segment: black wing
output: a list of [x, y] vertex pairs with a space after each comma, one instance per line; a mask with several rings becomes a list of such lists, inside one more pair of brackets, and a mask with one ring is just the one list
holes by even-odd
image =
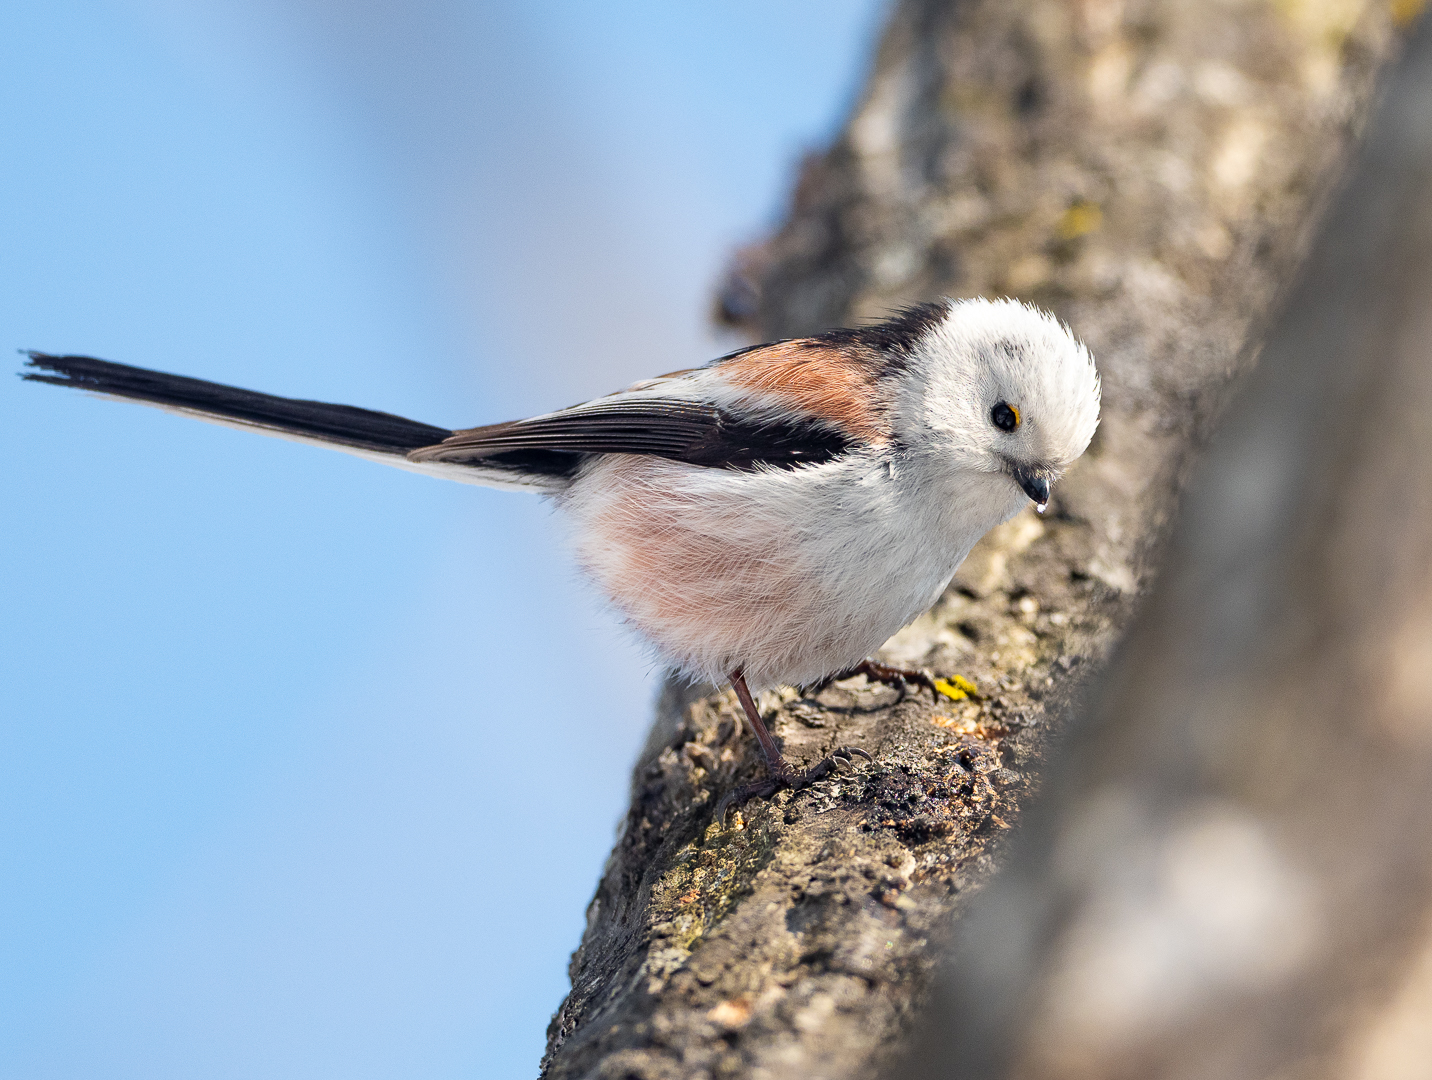
[[850, 440], [826, 423], [813, 419], [736, 420], [715, 406], [690, 399], [618, 395], [548, 415], [456, 432], [385, 413], [350, 406], [269, 395], [216, 383], [80, 356], [55, 356], [32, 351], [24, 378], [180, 410], [214, 420], [417, 463], [468, 465], [540, 483], [572, 476], [588, 455], [602, 453], [645, 454], [706, 466], [744, 469], [760, 464], [787, 467], [830, 460], [850, 447]]
[[21, 375], [28, 380], [75, 388], [195, 413], [206, 417], [326, 443], [400, 457], [452, 435], [452, 431], [385, 413], [349, 406], [275, 396], [196, 379], [80, 356], [56, 356], [30, 351], [28, 366], [36, 370]]
[[713, 405], [689, 399], [617, 396], [548, 415], [456, 432], [440, 444], [412, 452], [409, 457], [417, 462], [484, 463], [563, 475], [572, 474], [588, 454], [638, 454], [656, 456], [703, 466], [744, 469], [759, 464], [787, 467], [827, 461], [848, 449], [852, 442], [828, 424], [814, 419], [737, 419]]

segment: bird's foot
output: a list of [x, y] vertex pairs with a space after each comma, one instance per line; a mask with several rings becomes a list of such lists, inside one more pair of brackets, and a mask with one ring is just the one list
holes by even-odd
[[934, 700], [938, 701], [942, 695], [955, 701], [979, 696], [977, 689], [972, 682], [958, 675], [949, 680], [932, 676], [924, 671], [887, 665], [868, 659], [848, 669], [829, 676], [814, 687], [811, 692], [818, 693], [834, 682], [864, 674], [868, 680], [897, 688], [903, 693], [911, 684], [929, 690]]
[[859, 747], [843, 746], [837, 748], [820, 761], [802, 771], [793, 770], [782, 758], [779, 768], [774, 768], [766, 778], [747, 784], [728, 792], [717, 806], [716, 821], [724, 826], [729, 809], [741, 806], [753, 799], [768, 798], [783, 789], [800, 790], [831, 774], [840, 765], [851, 765], [856, 754], [871, 763], [874, 759], [869, 753]]

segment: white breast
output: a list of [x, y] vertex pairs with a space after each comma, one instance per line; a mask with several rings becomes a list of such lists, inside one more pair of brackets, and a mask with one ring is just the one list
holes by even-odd
[[657, 458], [616, 455], [592, 459], [558, 501], [573, 526], [573, 540], [580, 563], [632, 625], [685, 674], [718, 683], [742, 668], [752, 687], [808, 684], [860, 661], [935, 601], [977, 538], [1022, 507], [1024, 499], [1003, 476], [925, 477], [918, 461], [894, 466], [886, 453], [871, 450], [815, 467], [742, 471], [698, 467]]

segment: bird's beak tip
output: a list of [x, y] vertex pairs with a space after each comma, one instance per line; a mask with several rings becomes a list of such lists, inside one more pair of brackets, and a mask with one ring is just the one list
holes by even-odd
[[1043, 513], [1048, 505], [1050, 494], [1050, 486], [1047, 477], [1031, 469], [1017, 467], [1014, 471], [1016, 481], [1024, 492], [1036, 505], [1038, 512]]

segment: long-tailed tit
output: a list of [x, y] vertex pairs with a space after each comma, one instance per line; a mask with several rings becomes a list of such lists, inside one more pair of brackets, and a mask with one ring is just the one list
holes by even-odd
[[977, 539], [1033, 501], [1043, 511], [1052, 485], [1089, 444], [1099, 419], [1100, 382], [1089, 352], [1053, 317], [1014, 301], [950, 300], [913, 307], [882, 323], [742, 349], [702, 367], [670, 373], [586, 403], [533, 418], [455, 431], [354, 407], [283, 398], [88, 358], [32, 353], [26, 378], [129, 399], [213, 421], [334, 448], [412, 470], [475, 484], [535, 490], [550, 497], [569, 520], [579, 562], [627, 621], [672, 665], [693, 678], [732, 682], [759, 742], [769, 777], [727, 797], [742, 799], [808, 783], [859, 750], [847, 748], [801, 772], [783, 759], [753, 702], [750, 687], [817, 684], [861, 670], [875, 678], [922, 677], [874, 665], [867, 656], [936, 601]]

